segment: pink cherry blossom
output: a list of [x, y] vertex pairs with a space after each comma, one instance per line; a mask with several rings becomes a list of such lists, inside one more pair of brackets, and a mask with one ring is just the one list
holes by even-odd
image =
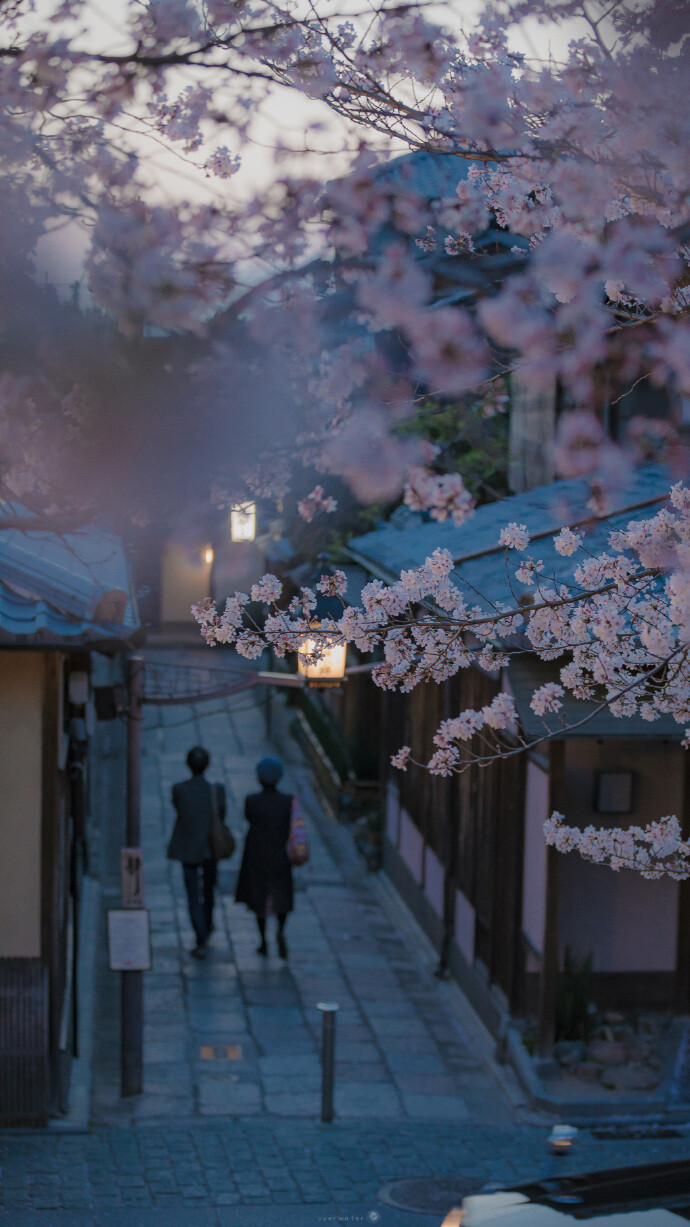
[[328, 596], [333, 596], [342, 597], [346, 594], [348, 583], [346, 574], [342, 570], [337, 570], [331, 575], [323, 575], [316, 585], [317, 590]]
[[511, 695], [501, 691], [487, 706], [482, 709], [485, 724], [494, 729], [508, 729], [516, 723], [517, 717], [514, 700]]
[[534, 584], [535, 576], [544, 570], [544, 564], [542, 560], [536, 560], [529, 557], [522, 561], [519, 567], [515, 572], [515, 578], [521, 583], [525, 585], [530, 586]]
[[566, 825], [562, 814], [554, 812], [544, 824], [546, 843], [565, 853], [576, 850], [587, 859], [599, 863], [606, 863], [616, 871], [625, 868], [636, 870], [649, 879], [657, 879], [665, 875], [677, 880], [690, 876], [690, 842], [682, 840], [678, 819], [673, 815], [654, 821], [644, 828], [595, 828], [591, 826], [582, 831]]
[[268, 604], [273, 604], [280, 598], [282, 591], [282, 583], [273, 574], [265, 574], [258, 583], [252, 586], [250, 595], [252, 601]]
[[240, 169], [241, 160], [238, 154], [232, 154], [225, 146], [220, 146], [206, 159], [205, 168], [208, 174], [212, 174], [221, 179], [226, 179], [232, 177]]
[[563, 708], [562, 700], [565, 693], [563, 685], [551, 682], [543, 685], [534, 692], [530, 701], [530, 706], [536, 715], [543, 715], [549, 712], [556, 712]]
[[430, 383], [433, 391], [449, 394], [460, 394], [473, 388], [483, 379], [486, 369], [487, 355], [484, 345], [467, 316], [449, 308], [442, 308], [429, 312], [419, 313], [407, 321], [407, 330], [411, 337], [414, 351], [420, 370]]
[[301, 518], [307, 522], [311, 522], [318, 513], [334, 513], [337, 509], [337, 500], [331, 496], [326, 496], [322, 485], [317, 485], [308, 495], [298, 501], [298, 512]]
[[554, 538], [554, 545], [558, 553], [562, 556], [567, 557], [572, 555], [581, 545], [584, 535], [582, 532], [565, 527]]
[[404, 745], [397, 753], [392, 756], [390, 761], [392, 766], [403, 771], [407, 771], [407, 765], [411, 752], [411, 747], [408, 745]]
[[529, 534], [526, 525], [511, 522], [500, 531], [499, 540], [498, 544], [507, 548], [523, 551], [527, 548], [530, 540]]
[[413, 510], [429, 511], [432, 519], [442, 522], [450, 518], [456, 526], [460, 526], [471, 514], [474, 507], [474, 499], [465, 486], [460, 474], [451, 473], [439, 475], [432, 473], [421, 467], [414, 467], [409, 471], [404, 490], [404, 503]]

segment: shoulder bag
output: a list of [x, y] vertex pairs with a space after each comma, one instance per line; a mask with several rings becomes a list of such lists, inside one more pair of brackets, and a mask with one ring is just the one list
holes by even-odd
[[287, 847], [288, 858], [293, 866], [300, 866], [308, 862], [310, 855], [310, 851], [308, 839], [304, 825], [298, 800], [293, 795], [291, 807], [290, 826]]
[[212, 784], [211, 789], [212, 811], [212, 820], [210, 834], [210, 840], [213, 858], [217, 861], [228, 859], [233, 856], [236, 846], [236, 841], [232, 833], [219, 815], [216, 798], [216, 786]]

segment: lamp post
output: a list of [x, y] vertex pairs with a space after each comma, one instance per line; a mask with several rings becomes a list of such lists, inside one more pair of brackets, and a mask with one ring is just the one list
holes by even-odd
[[[138, 849], [141, 842], [140, 796], [141, 764], [141, 732], [144, 658], [138, 654], [129, 658], [128, 667], [126, 813], [126, 844], [129, 849]], [[143, 972], [138, 969], [121, 972], [121, 1093], [123, 1097], [141, 1094], [143, 1087]]]

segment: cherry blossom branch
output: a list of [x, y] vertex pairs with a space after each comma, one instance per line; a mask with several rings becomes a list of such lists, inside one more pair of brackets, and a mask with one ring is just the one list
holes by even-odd
[[594, 863], [605, 864], [615, 871], [625, 868], [639, 872], [644, 878], [654, 880], [666, 876], [674, 880], [683, 880], [690, 877], [690, 841], [682, 839], [679, 820], [674, 814], [649, 823], [644, 829], [634, 825], [627, 828], [596, 828], [590, 825], [583, 831], [566, 825], [562, 814], [554, 812], [544, 824], [546, 843], [562, 852], [577, 850], [583, 858]]

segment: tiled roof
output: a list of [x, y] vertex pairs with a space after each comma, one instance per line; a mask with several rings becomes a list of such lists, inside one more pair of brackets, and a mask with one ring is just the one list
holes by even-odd
[[399, 189], [416, 193], [424, 199], [431, 200], [453, 196], [459, 181], [467, 177], [470, 163], [466, 159], [449, 154], [432, 153], [424, 150], [419, 150], [412, 153], [406, 153], [381, 165], [376, 172], [377, 181], [388, 180]]
[[[4, 529], [0, 527], [0, 642], [41, 643], [97, 644], [126, 639], [137, 629], [139, 622], [128, 563], [122, 541], [115, 535], [91, 526], [63, 534], [47, 531]], [[126, 606], [122, 622], [105, 621], [98, 613], [99, 600], [113, 590], [126, 593]], [[28, 514], [19, 505], [0, 505], [0, 516]]]
[[[545, 562], [543, 576], [563, 583], [571, 579], [575, 557], [563, 558], [553, 547], [553, 536], [563, 525], [580, 523], [586, 534], [585, 545], [594, 554], [606, 549], [610, 530], [625, 528], [630, 521], [644, 519], [654, 514], [667, 495], [672, 478], [664, 465], [646, 465], [636, 470], [627, 488], [611, 495], [611, 511], [606, 520], [594, 519], [586, 505], [590, 493], [586, 480], [559, 481], [479, 508], [462, 527], [423, 521], [421, 516], [399, 517], [400, 528], [392, 524], [348, 542], [350, 555], [375, 576], [392, 582], [402, 570], [420, 566], [436, 547], [447, 547], [456, 563], [453, 579], [468, 600], [483, 606], [501, 602], [514, 604], [513, 592], [528, 591], [514, 580], [511, 593], [503, 548], [497, 546], [500, 530], [508, 521], [526, 525], [533, 539], [525, 554]], [[591, 719], [567, 736], [666, 739], [677, 741], [682, 734], [681, 726], [667, 715], [652, 723], [638, 718], [616, 718], [607, 709], [592, 715], [597, 703], [584, 703], [566, 695], [562, 713], [568, 726], [590, 715]], [[513, 657], [507, 675], [526, 736], [536, 739], [563, 726], [554, 716], [542, 720], [534, 715], [529, 704], [534, 690], [545, 682], [557, 680], [559, 663], [547, 664], [528, 651]], [[513, 551], [514, 570], [525, 555]]]
[[[611, 527], [625, 527], [630, 519], [642, 519], [653, 514], [668, 492], [671, 479], [665, 465], [646, 465], [635, 470], [631, 481], [623, 490], [611, 493], [611, 510], [606, 520], [595, 519], [586, 506], [591, 493], [585, 479], [562, 480], [480, 507], [461, 527], [412, 517], [401, 527], [390, 524], [350, 541], [348, 545], [352, 557], [371, 572], [387, 579], [395, 579], [402, 570], [420, 566], [436, 547], [448, 548], [456, 563], [454, 579], [468, 596], [475, 591], [490, 601], [512, 600], [503, 550], [498, 544], [500, 529], [508, 522], [525, 523], [533, 539], [526, 553], [545, 562], [544, 574], [565, 582], [572, 574], [573, 560], [561, 557], [553, 547], [552, 538], [564, 525], [580, 523], [584, 529], [586, 548], [597, 552], [605, 548]], [[516, 566], [521, 555], [514, 554]]]

